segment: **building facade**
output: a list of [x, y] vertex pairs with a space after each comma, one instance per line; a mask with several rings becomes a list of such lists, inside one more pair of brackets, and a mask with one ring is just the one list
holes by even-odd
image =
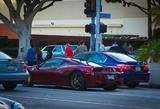
[[[65, 0], [63, 1], [54, 3], [54, 5], [47, 9], [43, 11], [38, 13], [35, 17], [33, 21], [32, 28], [32, 35], [37, 35], [58, 36], [75, 36], [81, 37], [79, 36], [88, 37], [91, 35], [89, 33], [85, 33], [85, 25], [90, 23], [91, 22], [91, 18], [87, 18], [85, 14], [84, 13], [84, 4], [85, 0]], [[121, 3], [106, 3], [105, 0], [102, 0], [102, 13], [110, 13], [112, 18], [108, 19], [101, 19], [101, 23], [102, 22], [107, 25], [107, 33], [104, 34], [121, 34], [138, 35], [142, 37], [147, 37], [148, 32], [147, 28], [148, 24], [147, 16], [143, 12], [138, 9], [134, 7], [123, 7]], [[146, 1], [147, 0], [134, 0], [134, 2], [135, 2], [145, 7], [147, 6]], [[2, 11], [4, 12], [8, 10], [4, 9], [0, 9], [0, 13]], [[1, 21], [0, 28], [4, 28], [3, 24]], [[15, 34], [11, 36], [9, 36], [9, 38], [16, 37]], [[0, 36], [4, 36], [5, 34], [2, 35], [0, 31]], [[9, 35], [7, 31], [6, 35]], [[133, 0], [127, 0], [129, 1], [133, 1]], [[0, 7], [0, 8], [4, 8], [2, 7]]]

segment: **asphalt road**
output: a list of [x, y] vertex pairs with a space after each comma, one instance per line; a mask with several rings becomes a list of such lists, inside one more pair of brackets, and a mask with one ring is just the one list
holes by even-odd
[[25, 108], [26, 109], [160, 109], [160, 89], [142, 88], [139, 87], [134, 89], [130, 89], [126, 87], [122, 87], [117, 89], [114, 91], [105, 91], [102, 89], [95, 88], [93, 89], [89, 89], [86, 91], [78, 91], [72, 90], [69, 88], [58, 88], [54, 86], [41, 86], [27, 87], [23, 87], [20, 85], [13, 91], [5, 91], [0, 85], [0, 95], [1, 97], [5, 97], [19, 102], [23, 104]]

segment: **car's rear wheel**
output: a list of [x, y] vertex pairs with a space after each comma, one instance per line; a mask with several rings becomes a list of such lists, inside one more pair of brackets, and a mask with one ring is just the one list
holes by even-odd
[[7, 90], [12, 90], [16, 88], [17, 84], [13, 82], [4, 82], [6, 83], [2, 83], [3, 87]]
[[112, 84], [106, 87], [104, 87], [104, 90], [108, 91], [112, 91], [116, 89], [118, 86], [115, 82], [114, 84]]
[[70, 84], [73, 89], [78, 90], [85, 90], [85, 80], [83, 74], [79, 71], [77, 71], [73, 73], [72, 74], [70, 78]]
[[28, 87], [32, 87], [34, 85], [32, 81], [32, 77], [31, 74], [30, 74], [27, 80], [28, 81], [24, 81], [23, 86]]
[[137, 82], [127, 82], [126, 85], [130, 88], [134, 88], [140, 84]]

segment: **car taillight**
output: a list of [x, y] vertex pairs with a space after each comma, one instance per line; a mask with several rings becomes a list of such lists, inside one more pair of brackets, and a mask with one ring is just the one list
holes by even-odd
[[149, 70], [149, 66], [144, 66], [143, 69], [145, 70]]
[[131, 67], [133, 66], [123, 65], [117, 65], [117, 67], [123, 70], [125, 69], [130, 70], [134, 69]]
[[94, 70], [93, 66], [88, 66], [88, 68], [91, 72], [92, 71]]
[[24, 66], [24, 70], [27, 70], [27, 66]]

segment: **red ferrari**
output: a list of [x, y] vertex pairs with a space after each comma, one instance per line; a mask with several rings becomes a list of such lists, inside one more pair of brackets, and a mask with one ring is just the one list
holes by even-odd
[[103, 88], [106, 90], [113, 90], [117, 88], [118, 86], [122, 84], [123, 78], [123, 72], [121, 72], [119, 68], [115, 67], [104, 67], [94, 63], [90, 62], [89, 62], [75, 58], [69, 58], [59, 57], [55, 57], [57, 58], [53, 58], [45, 62], [38, 66], [29, 66], [27, 67], [29, 74], [30, 72], [30, 76], [28, 79], [27, 85], [30, 86], [31, 86], [34, 84], [50, 84], [66, 86], [71, 86], [73, 89], [78, 90], [83, 90], [87, 88], [97, 88], [95, 87]]

